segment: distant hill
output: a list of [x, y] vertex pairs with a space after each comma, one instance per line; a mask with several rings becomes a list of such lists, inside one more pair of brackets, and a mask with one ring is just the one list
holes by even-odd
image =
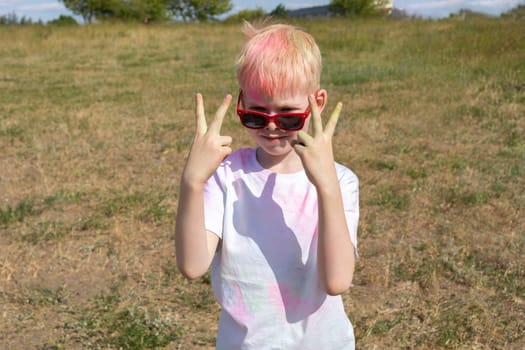
[[467, 9], [461, 9], [456, 13], [450, 14], [450, 18], [470, 19], [479, 18], [489, 18], [494, 16], [491, 16], [491, 15]]
[[332, 15], [329, 9], [329, 5], [324, 5], [326, 6], [317, 6], [305, 8], [302, 8], [294, 10], [288, 10], [287, 12], [289, 17], [299, 18], [302, 17], [328, 17]]
[[[317, 17], [328, 17], [333, 16], [329, 9], [329, 5], [322, 6], [316, 6], [291, 10], [287, 10], [288, 16], [294, 18], [302, 18], [306, 17], [310, 18]], [[388, 1], [385, 6], [386, 13], [392, 17], [398, 18], [409, 17], [409, 16], [405, 10], [392, 7], [392, 1]]]

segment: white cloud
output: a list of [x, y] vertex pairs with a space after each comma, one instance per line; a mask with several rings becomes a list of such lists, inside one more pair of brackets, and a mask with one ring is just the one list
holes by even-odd
[[461, 9], [470, 9], [497, 15], [524, 2], [523, 0], [433, 0], [429, 1], [413, 0], [394, 0], [394, 6], [407, 10], [409, 13], [412, 12], [434, 16], [446, 16]]
[[66, 9], [60, 1], [56, 0], [0, 0], [0, 16], [9, 13], [15, 13], [17, 16], [30, 18], [34, 20], [40, 20], [47, 21], [57, 17], [61, 14], [72, 15], [70, 11]]
[[49, 3], [32, 4], [22, 5], [18, 7], [19, 10], [24, 11], [42, 11], [55, 10], [59, 10], [64, 9], [64, 6], [63, 6], [57, 2], [47, 2]]
[[512, 7], [517, 6], [520, 2], [520, 0], [434, 0], [430, 1], [408, 0], [403, 1], [403, 0], [398, 1], [394, 0], [395, 5], [400, 5], [411, 8], [432, 9], [437, 8], [462, 7], [460, 6], [469, 7], [488, 7], [495, 8], [508, 7]]
[[486, 0], [476, 1], [470, 0], [472, 1], [468, 1], [469, 4], [480, 8], [494, 9], [505, 8], [512, 8], [517, 6], [520, 2], [521, 1], [513, 0]]
[[40, 1], [28, 0], [24, 1], [10, 0], [0, 0], [0, 11], [14, 11], [18, 12], [35, 11], [48, 11], [63, 10], [64, 6], [58, 1]]
[[0, 7], [13, 7], [18, 3], [20, 3], [20, 1], [14, 0], [0, 0]]
[[[407, 7], [413, 9], [435, 9], [453, 7], [462, 6], [460, 5], [466, 2], [463, 0], [437, 0], [435, 1], [427, 1], [423, 2], [417, 1], [412, 1], [408, 2]], [[395, 0], [393, 4], [396, 4]]]

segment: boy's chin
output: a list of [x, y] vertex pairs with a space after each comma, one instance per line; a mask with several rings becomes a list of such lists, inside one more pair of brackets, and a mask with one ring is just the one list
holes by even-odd
[[272, 145], [274, 146], [267, 145], [263, 145], [259, 144], [259, 149], [260, 149], [266, 154], [270, 156], [276, 157], [280, 157], [281, 156], [286, 155], [292, 151], [293, 151], [293, 147], [292, 146], [289, 142], [285, 142], [284, 144], [280, 145]]

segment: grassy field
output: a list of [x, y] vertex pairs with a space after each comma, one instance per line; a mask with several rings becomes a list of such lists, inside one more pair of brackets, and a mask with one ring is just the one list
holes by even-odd
[[[213, 349], [219, 309], [212, 295], [209, 278], [187, 283], [175, 268], [173, 231], [180, 173], [193, 132], [193, 93], [201, 91], [210, 117], [226, 93], [237, 94], [233, 61], [244, 40], [239, 25], [211, 24], [136, 26], [114, 24], [69, 28], [43, 27], [0, 27], [0, 271], [0, 349]], [[360, 256], [353, 286], [344, 296], [346, 309], [356, 329], [357, 349], [525, 349], [525, 34], [523, 21], [479, 19], [467, 21], [317, 21], [299, 23], [315, 36], [324, 54], [323, 86], [329, 91], [329, 111], [339, 99], [345, 103], [335, 139], [336, 159], [354, 170], [361, 180]], [[234, 137], [234, 148], [252, 144], [230, 109], [222, 131]]]

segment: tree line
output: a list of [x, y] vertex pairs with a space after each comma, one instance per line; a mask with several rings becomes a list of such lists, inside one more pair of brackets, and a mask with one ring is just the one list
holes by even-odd
[[85, 23], [91, 23], [95, 20], [102, 21], [116, 19], [120, 20], [157, 21], [162, 21], [174, 18], [186, 21], [204, 21], [228, 12], [233, 8], [230, 0], [60, 0], [65, 6], [75, 14], [82, 17]]
[[[91, 23], [95, 20], [100, 21], [115, 19], [124, 20], [136, 20], [148, 22], [153, 21], [164, 21], [170, 19], [175, 19], [185, 21], [205, 21], [212, 20], [231, 11], [233, 6], [230, 0], [60, 0], [65, 6], [75, 14], [82, 17], [85, 23]], [[331, 12], [335, 15], [349, 16], [354, 15], [370, 15], [379, 14], [387, 0], [331, 0], [329, 7]], [[287, 17], [287, 9], [280, 3], [274, 10], [268, 13], [260, 8], [253, 10], [244, 10], [231, 17], [241, 17], [249, 19], [270, 15], [276, 17]]]
[[[88, 24], [97, 21], [123, 20], [127, 21], [158, 22], [173, 20], [186, 21], [202, 21], [216, 20], [220, 16], [230, 12], [233, 6], [230, 0], [58, 0], [76, 15], [82, 17], [84, 22]], [[328, 6], [332, 16], [354, 17], [359, 16], [382, 16], [386, 14], [385, 10], [390, 1], [386, 0], [332, 0]], [[261, 8], [242, 10], [226, 18], [225, 21], [238, 21], [243, 19], [250, 21], [269, 16], [276, 18], [283, 18], [288, 16], [288, 11], [283, 4], [279, 4], [276, 8], [269, 12]], [[15, 13], [0, 16], [0, 25], [23, 25], [44, 24], [40, 19], [36, 23], [30, 18], [24, 16], [19, 18]], [[500, 16], [504, 18], [510, 18], [521, 19], [525, 18], [525, 5], [519, 5]], [[70, 16], [62, 15], [58, 18], [53, 20], [47, 24], [66, 25], [77, 24], [76, 20]]]

